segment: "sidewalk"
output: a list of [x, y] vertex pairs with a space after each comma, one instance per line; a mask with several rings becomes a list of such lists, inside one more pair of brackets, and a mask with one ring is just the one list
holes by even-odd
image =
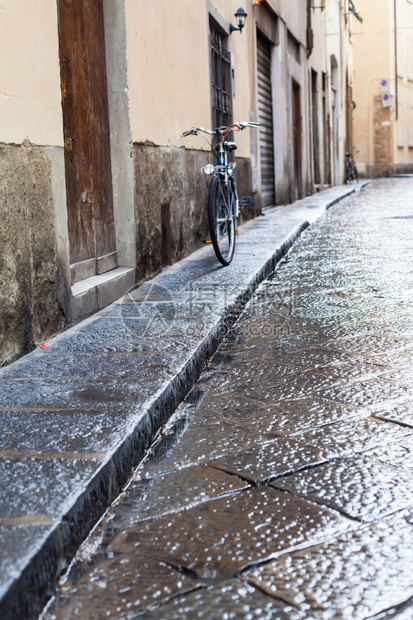
[[2, 619], [35, 618], [52, 592], [58, 576], [70, 561], [79, 545], [118, 493], [162, 426], [185, 396], [250, 296], [304, 229], [322, 215], [333, 204], [365, 186], [366, 181], [358, 186], [337, 187], [289, 206], [273, 209], [241, 227], [234, 259], [229, 267], [222, 269], [210, 247], [205, 247], [184, 260], [165, 270], [161, 274], [93, 317], [47, 342], [45, 350], [40, 348], [24, 358], [0, 371], [1, 389], [0, 393], [2, 424], [0, 462], [1, 481], [0, 544], [0, 615]]

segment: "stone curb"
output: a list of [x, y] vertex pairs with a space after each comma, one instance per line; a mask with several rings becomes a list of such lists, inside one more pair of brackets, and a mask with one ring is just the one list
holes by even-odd
[[[80, 545], [127, 481], [158, 433], [187, 394], [199, 376], [206, 362], [214, 353], [228, 330], [235, 322], [258, 286], [272, 272], [276, 265], [303, 232], [329, 208], [339, 201], [364, 188], [369, 182], [365, 182], [356, 187], [336, 187], [289, 206], [272, 209], [265, 213], [265, 217], [252, 220], [241, 227], [241, 248], [260, 249], [257, 239], [261, 225], [266, 225], [276, 237], [279, 227], [283, 230], [275, 246], [264, 248], [261, 259], [252, 252], [253, 259], [236, 255], [232, 265], [245, 266], [245, 276], [228, 302], [219, 309], [219, 316], [198, 341], [185, 360], [151, 397], [138, 407], [134, 421], [127, 433], [119, 428], [117, 446], [105, 454], [100, 466], [76, 488], [57, 517], [45, 518], [41, 524], [45, 531], [37, 540], [30, 540], [30, 530], [40, 529], [38, 523], [30, 524], [30, 519], [23, 517], [21, 523], [5, 512], [8, 506], [0, 514], [0, 524], [5, 538], [10, 527], [19, 528], [29, 539], [23, 548], [26, 555], [15, 560], [7, 557], [0, 558], [0, 569], [8, 567], [8, 573], [0, 577], [0, 617], [4, 620], [11, 620], [36, 618], [52, 594], [59, 576], [67, 567]], [[90, 326], [97, 325], [95, 316], [51, 340], [47, 345], [52, 354], [61, 350]], [[7, 391], [7, 380], [13, 372], [37, 363], [42, 353], [36, 351], [15, 363], [0, 371], [0, 384]], [[211, 252], [212, 248], [205, 248], [161, 273], [153, 281], [168, 283], [168, 277]], [[202, 288], [205, 283], [199, 275], [194, 281]], [[7, 408], [12, 409], [17, 405], [7, 400]], [[7, 489], [8, 496], [13, 497], [13, 489]], [[227, 273], [214, 271], [214, 277]], [[46, 496], [45, 500], [45, 514], [48, 508]], [[101, 352], [97, 349], [93, 354], [99, 356]], [[217, 284], [212, 278], [212, 287]], [[225, 274], [221, 278], [225, 285]], [[31, 503], [28, 496], [27, 505]], [[0, 405], [4, 409], [3, 400]]]

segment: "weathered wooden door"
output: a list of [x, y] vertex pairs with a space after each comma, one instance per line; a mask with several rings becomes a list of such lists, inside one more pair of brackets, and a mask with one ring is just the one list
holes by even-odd
[[109, 126], [103, 12], [102, 0], [58, 0], [59, 37], [62, 101], [65, 145], [65, 165], [70, 256], [72, 283], [94, 275], [103, 273], [117, 266], [114, 225]]

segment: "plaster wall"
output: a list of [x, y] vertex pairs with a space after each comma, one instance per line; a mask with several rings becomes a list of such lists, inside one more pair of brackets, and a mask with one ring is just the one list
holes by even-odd
[[[189, 3], [185, 0], [158, 0], [144, 3], [125, 0], [126, 40], [130, 125], [135, 181], [134, 192], [138, 281], [142, 280], [197, 249], [209, 237], [206, 215], [208, 180], [201, 172], [201, 167], [211, 161], [210, 145], [202, 136], [178, 137], [192, 126], [211, 127], [209, 20], [211, 16], [229, 35], [229, 23], [235, 23], [234, 14], [239, 7], [239, 0], [201, 0]], [[243, 33], [235, 32], [229, 36], [233, 82], [233, 120], [249, 120], [252, 103], [250, 85], [248, 43], [254, 30], [251, 12]], [[241, 180], [240, 194], [251, 195], [251, 150], [249, 129], [236, 133], [238, 176]]]
[[58, 51], [57, 12], [56, 0], [38, 0], [31, 2], [24, 0], [15, 0], [2, 3], [0, 25], [1, 52], [0, 57], [0, 142], [21, 144], [25, 139], [36, 145], [63, 145], [63, 131], [60, 86], [60, 75]]
[[[225, 0], [189, 2], [185, 0], [156, 0], [152, 2], [138, 2], [126, 0], [127, 48], [131, 137], [133, 143], [175, 147], [183, 146], [208, 151], [208, 144], [200, 136], [182, 140], [178, 139], [182, 132], [194, 125], [210, 128], [211, 117], [209, 47], [208, 11], [213, 17], [215, 13], [228, 24], [235, 21], [234, 15], [240, 0]], [[235, 32], [230, 37], [230, 46], [232, 57], [232, 68], [234, 73], [233, 114], [235, 120], [248, 120], [250, 104], [248, 50], [248, 36], [245, 28], [242, 34]], [[237, 135], [238, 152], [239, 156], [250, 156], [248, 132]]]
[[[354, 131], [359, 171], [367, 175], [412, 172], [413, 168], [413, 4], [408, 0], [378, 0], [373, 11], [369, 0], [357, 0], [357, 6], [364, 19], [363, 23], [355, 23], [354, 29], [355, 71], [354, 96], [357, 106], [354, 116]], [[390, 87], [390, 107], [380, 108], [381, 88], [380, 84], [383, 79], [387, 80]], [[394, 10], [396, 6], [397, 18], [397, 60], [395, 52]], [[386, 152], [386, 163], [377, 158]], [[396, 119], [396, 100], [398, 104], [398, 119]]]
[[330, 171], [332, 184], [337, 185], [342, 182], [344, 171], [344, 158], [346, 134], [345, 119], [345, 93], [343, 87], [343, 82], [345, 62], [344, 45], [342, 28], [344, 24], [344, 18], [343, 7], [339, 0], [333, 0], [326, 4], [326, 52], [328, 67], [328, 89], [327, 96], [331, 130], [330, 135]]
[[303, 42], [305, 39], [306, 23], [306, 0], [296, 0], [294, 2], [283, 0], [268, 0], [268, 5], [280, 16], [281, 20], [285, 23], [292, 34], [297, 40]]
[[[328, 161], [326, 145], [326, 133], [327, 129], [326, 124], [327, 119], [323, 115], [323, 97], [326, 97], [326, 88], [323, 92], [323, 73], [328, 76], [327, 64], [326, 47], [324, 43], [326, 40], [326, 12], [325, 8], [321, 9], [321, 3], [317, 3], [316, 7], [312, 9], [311, 18], [314, 46], [308, 60], [308, 80], [310, 90], [309, 97], [311, 107], [315, 106], [315, 115], [312, 108], [310, 121], [311, 127], [311, 132], [309, 142], [309, 158], [311, 169], [311, 177], [318, 186], [313, 185], [309, 188], [311, 193], [327, 184], [328, 180], [328, 176], [326, 173], [326, 161]], [[314, 94], [312, 85], [313, 75], [312, 75], [313, 70], [315, 74], [316, 86], [316, 91]], [[313, 116], [316, 116], [316, 122], [313, 122]], [[318, 179], [316, 178], [316, 169], [318, 174]], [[318, 161], [315, 160], [317, 156]]]
[[394, 168], [396, 173], [413, 173], [413, 167], [413, 3], [407, 0], [397, 0], [396, 8], [397, 16], [397, 57], [396, 61], [397, 69], [397, 117], [395, 121], [393, 148], [394, 148]]
[[11, 362], [63, 328], [65, 318], [62, 304], [67, 296], [67, 288], [61, 270], [67, 254], [67, 231], [57, 221], [57, 213], [64, 219], [66, 214], [63, 154], [63, 128], [61, 102], [56, 0], [39, 0], [35, 3], [23, 0], [1, 3], [0, 33], [1, 48], [0, 61], [0, 350], [0, 365]]

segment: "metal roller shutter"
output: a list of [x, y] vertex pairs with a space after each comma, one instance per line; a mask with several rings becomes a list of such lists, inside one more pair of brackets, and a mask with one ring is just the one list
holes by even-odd
[[259, 120], [261, 124], [259, 132], [260, 156], [261, 186], [261, 193], [262, 207], [267, 207], [275, 204], [274, 165], [273, 132], [272, 98], [271, 85], [271, 46], [258, 32], [257, 41], [257, 66], [258, 88], [258, 102]]

